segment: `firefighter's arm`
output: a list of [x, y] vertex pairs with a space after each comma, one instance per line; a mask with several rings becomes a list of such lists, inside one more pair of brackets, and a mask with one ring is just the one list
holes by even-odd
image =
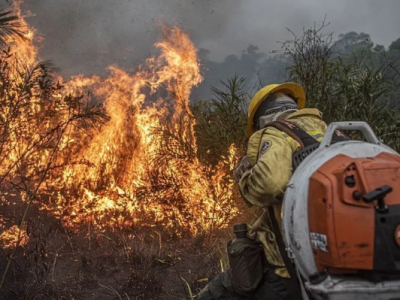
[[242, 195], [246, 202], [256, 206], [263, 207], [277, 203], [276, 197], [284, 193], [285, 188], [292, 174], [292, 170], [291, 166], [292, 162], [292, 150], [285, 138], [276, 134], [264, 134], [264, 135], [260, 144], [260, 152], [258, 160], [252, 168], [244, 173], [239, 182], [239, 187]]

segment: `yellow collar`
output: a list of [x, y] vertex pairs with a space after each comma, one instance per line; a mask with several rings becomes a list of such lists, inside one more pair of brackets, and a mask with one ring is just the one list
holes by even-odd
[[[247, 150], [247, 156], [249, 161], [253, 166], [256, 164], [259, 150], [262, 139], [262, 138], [264, 131], [268, 129], [268, 126], [267, 128], [263, 128], [253, 133], [249, 139]], [[299, 110], [287, 116], [285, 119], [288, 120], [299, 117], [300, 116], [311, 115], [319, 117], [317, 118], [322, 118], [322, 114], [318, 109], [312, 108], [304, 108], [306, 109]]]

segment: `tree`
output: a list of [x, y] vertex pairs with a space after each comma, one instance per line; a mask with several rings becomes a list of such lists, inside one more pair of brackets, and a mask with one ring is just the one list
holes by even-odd
[[[294, 34], [294, 39], [283, 43], [283, 51], [290, 61], [289, 71], [292, 80], [302, 85], [306, 90], [308, 105], [316, 107], [322, 111], [325, 120], [329, 123], [334, 121], [359, 120], [368, 122], [378, 135], [389, 145], [400, 150], [400, 132], [396, 129], [400, 124], [400, 103], [393, 101], [393, 95], [399, 91], [398, 81], [393, 73], [395, 61], [387, 59], [375, 60], [378, 54], [372, 51], [373, 43], [369, 40], [369, 36], [365, 34], [357, 34], [352, 32], [341, 37], [340, 41], [335, 43], [332, 39], [332, 34], [323, 34], [322, 30], [327, 26], [323, 23], [321, 27], [302, 31], [302, 35], [298, 36]], [[343, 43], [338, 49], [344, 49], [346, 54], [342, 52], [340, 56], [335, 55], [339, 43]], [[360, 51], [364, 51], [364, 55], [357, 55]], [[369, 63], [374, 61], [376, 65]], [[351, 50], [356, 52], [346, 52]]]
[[9, 11], [5, 9], [0, 9], [0, 44], [3, 48], [4, 47], [8, 46], [10, 39], [15, 38], [19, 38], [23, 39], [24, 38], [23, 31], [21, 27], [21, 24], [19, 20], [19, 17], [12, 12], [14, 11]]
[[260, 85], [279, 82], [285, 80], [285, 75], [286, 61], [283, 57], [278, 55], [270, 56], [266, 53], [261, 51], [256, 45], [249, 45], [246, 49], [242, 51], [240, 55], [232, 54], [226, 56], [223, 61], [217, 62], [209, 60], [208, 55], [209, 51], [204, 49], [200, 49], [199, 54], [204, 67], [204, 80], [194, 92], [194, 98], [208, 98], [213, 96], [211, 87], [213, 86], [219, 89], [223, 89], [226, 87], [221, 83], [227, 78], [232, 78], [235, 74], [239, 74], [246, 79], [247, 86], [252, 89], [258, 89]]
[[392, 42], [390, 46], [389, 47], [389, 52], [391, 56], [392, 57], [396, 59], [400, 59], [400, 39], [399, 37], [396, 41]]
[[199, 100], [193, 103], [193, 111], [197, 121], [195, 128], [198, 142], [199, 154], [201, 159], [211, 163], [217, 163], [220, 157], [226, 154], [231, 144], [233, 144], [242, 152], [244, 151], [247, 116], [246, 112], [249, 98], [245, 90], [245, 79], [235, 76], [222, 83], [225, 88], [221, 89], [214, 87], [212, 89], [213, 97], [209, 100]]
[[390, 46], [389, 47], [389, 51], [400, 51], [400, 39], [399, 37], [396, 41], [392, 42]]
[[339, 35], [339, 40], [335, 43], [334, 48], [334, 52], [337, 52], [340, 56], [344, 56], [356, 53], [360, 51], [371, 51], [374, 44], [371, 40], [369, 34], [363, 33], [357, 33], [353, 31], [348, 33]]

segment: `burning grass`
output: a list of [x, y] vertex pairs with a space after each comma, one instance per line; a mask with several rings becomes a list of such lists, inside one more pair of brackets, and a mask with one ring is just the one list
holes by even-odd
[[[45, 63], [36, 63], [36, 50], [31, 33], [27, 35], [28, 43], [21, 41], [14, 46], [17, 50], [3, 59], [3, 65], [16, 67], [3, 82], [4, 93], [10, 102], [3, 102], [2, 117], [8, 122], [3, 128], [2, 174], [3, 180], [25, 191], [25, 185], [41, 183], [35, 198], [42, 206], [64, 221], [67, 226], [79, 230], [79, 226], [89, 224], [102, 228], [161, 224], [178, 232], [188, 231], [194, 234], [226, 226], [227, 222], [238, 213], [231, 199], [233, 182], [226, 173], [232, 170], [235, 159], [235, 150], [233, 146], [215, 167], [198, 161], [196, 138], [194, 132], [195, 120], [189, 107], [190, 90], [201, 81], [196, 49], [187, 35], [177, 27], [163, 27], [164, 39], [155, 45], [159, 52], [159, 56], [150, 58], [135, 72], [129, 73], [115, 66], [109, 68], [110, 74], [107, 78], [74, 76], [68, 83], [56, 77]], [[12, 95], [22, 96], [23, 91], [17, 89], [22, 82], [26, 91], [20, 107]], [[17, 62], [28, 53], [27, 64], [21, 68]], [[17, 111], [8, 111], [14, 106]]]
[[[0, 182], [2, 188], [0, 218], [1, 233], [0, 241], [5, 261], [0, 289], [7, 299], [42, 299], [100, 299], [107, 293], [106, 299], [112, 298], [155, 299], [161, 295], [166, 299], [199, 287], [197, 280], [209, 275], [218, 263], [215, 252], [203, 247], [205, 236], [208, 244], [214, 239], [212, 234], [226, 227], [238, 215], [231, 172], [236, 163], [236, 148], [232, 145], [213, 165], [200, 160], [195, 131], [196, 121], [191, 111], [189, 97], [192, 88], [201, 82], [197, 52], [187, 34], [177, 27], [163, 27], [163, 39], [155, 45], [159, 56], [149, 58], [135, 71], [128, 72], [115, 66], [109, 66], [109, 74], [106, 78], [76, 76], [67, 81], [56, 75], [50, 62], [39, 62], [34, 41], [36, 32], [25, 23], [20, 11], [19, 2], [15, 2], [14, 9], [24, 30], [23, 39], [7, 36], [7, 40], [11, 47], [0, 54]], [[189, 271], [190, 276], [181, 275]]]
[[[173, 238], [163, 232], [163, 227], [143, 228], [135, 230], [102, 230], [94, 229], [77, 232], [72, 231], [62, 225], [61, 221], [56, 219], [51, 215], [41, 215], [40, 219], [30, 217], [37, 215], [37, 211], [32, 208], [28, 223], [29, 240], [16, 257], [6, 283], [0, 294], [3, 299], [121, 299], [190, 299], [189, 292], [196, 293], [207, 283], [207, 278], [218, 273], [220, 269], [220, 257], [224, 255], [226, 239], [215, 235], [211, 237], [201, 235], [194, 238]], [[7, 252], [0, 252], [0, 268], [3, 268]], [[226, 232], [221, 231], [219, 236], [226, 236]]]

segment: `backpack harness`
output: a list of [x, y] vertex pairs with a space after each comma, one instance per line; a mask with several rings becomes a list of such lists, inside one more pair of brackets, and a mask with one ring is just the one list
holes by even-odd
[[[296, 125], [286, 120], [281, 120], [266, 124], [264, 128], [269, 127], [273, 127], [285, 133], [300, 144], [300, 149], [293, 154], [292, 159], [292, 167], [294, 172], [303, 160], [319, 147], [320, 142]], [[292, 300], [301, 300], [302, 298], [301, 293], [298, 276], [292, 262], [288, 256], [281, 232], [272, 206], [268, 206], [268, 213], [271, 226], [276, 238], [276, 241], [282, 258], [290, 276], [290, 278], [282, 278]], [[338, 130], [336, 130], [332, 139], [332, 143], [341, 142], [349, 139]]]

